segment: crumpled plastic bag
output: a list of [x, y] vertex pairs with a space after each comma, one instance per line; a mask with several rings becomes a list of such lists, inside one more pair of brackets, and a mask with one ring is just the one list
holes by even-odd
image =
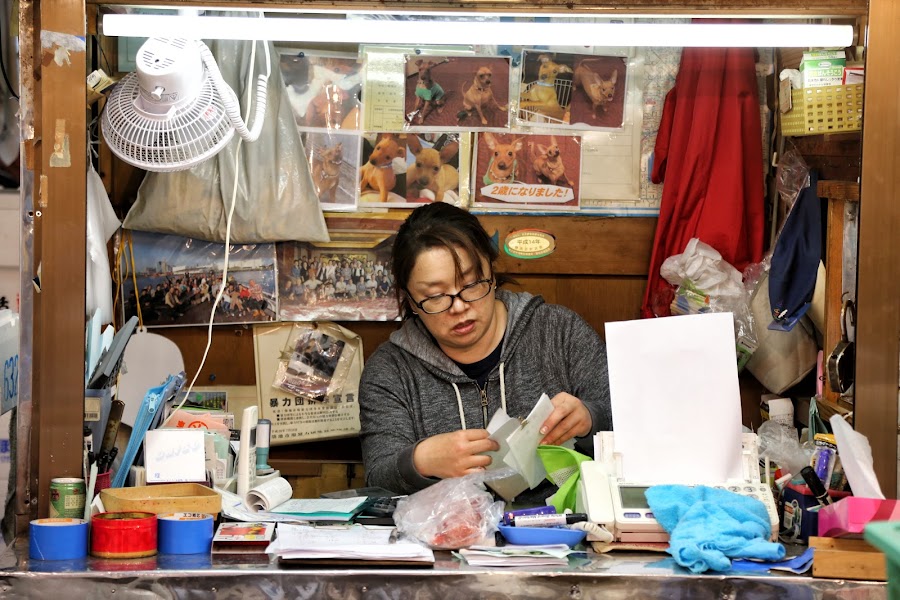
[[697, 288], [707, 293], [711, 298], [724, 296], [733, 297], [742, 296], [744, 292], [741, 273], [730, 264], [722, 259], [721, 254], [712, 247], [696, 238], [692, 238], [687, 244], [683, 253], [667, 257], [660, 268], [660, 274], [670, 283], [677, 286], [688, 280]]
[[495, 501], [484, 485], [484, 472], [456, 478], [448, 478], [398, 501], [393, 517], [399, 533], [415, 539], [434, 549], [457, 549], [470, 546], [493, 534], [502, 516], [504, 505], [502, 501]]

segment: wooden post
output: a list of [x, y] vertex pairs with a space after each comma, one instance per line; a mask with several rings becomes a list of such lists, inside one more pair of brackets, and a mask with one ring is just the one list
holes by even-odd
[[86, 155], [87, 118], [84, 101], [86, 93], [85, 0], [43, 0], [35, 3], [35, 33], [39, 41], [40, 57], [35, 56], [35, 70], [40, 72], [35, 103], [35, 121], [40, 123], [40, 164], [36, 179], [37, 201], [35, 205], [35, 264], [40, 268], [40, 292], [34, 295], [34, 346], [32, 448], [37, 457], [38, 499], [37, 515], [41, 517], [48, 515], [50, 479], [54, 477], [81, 477], [84, 382], [85, 275], [86, 249]]

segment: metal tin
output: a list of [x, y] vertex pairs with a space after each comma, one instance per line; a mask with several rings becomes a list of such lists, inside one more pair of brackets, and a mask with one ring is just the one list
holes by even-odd
[[49, 514], [50, 518], [83, 518], [86, 496], [84, 480], [79, 478], [52, 478], [50, 484], [50, 499]]

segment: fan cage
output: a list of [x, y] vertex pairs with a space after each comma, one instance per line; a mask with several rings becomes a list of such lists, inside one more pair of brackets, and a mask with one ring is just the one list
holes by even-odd
[[130, 73], [113, 89], [103, 113], [102, 124], [104, 137], [113, 153], [126, 162], [146, 170], [163, 172], [184, 170], [208, 159], [222, 149], [232, 138], [234, 131], [210, 77], [205, 78], [195, 100], [176, 110], [172, 114], [155, 118], [143, 115], [134, 104], [141, 93], [136, 73]]

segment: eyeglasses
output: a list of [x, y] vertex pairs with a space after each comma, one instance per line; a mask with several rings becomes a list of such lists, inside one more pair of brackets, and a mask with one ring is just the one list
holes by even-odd
[[414, 305], [427, 314], [436, 314], [444, 312], [451, 308], [455, 299], [458, 298], [464, 302], [469, 303], [479, 300], [487, 296], [493, 288], [493, 278], [487, 278], [475, 282], [462, 287], [458, 293], [454, 294], [440, 294], [426, 298], [419, 302], [410, 299]]

